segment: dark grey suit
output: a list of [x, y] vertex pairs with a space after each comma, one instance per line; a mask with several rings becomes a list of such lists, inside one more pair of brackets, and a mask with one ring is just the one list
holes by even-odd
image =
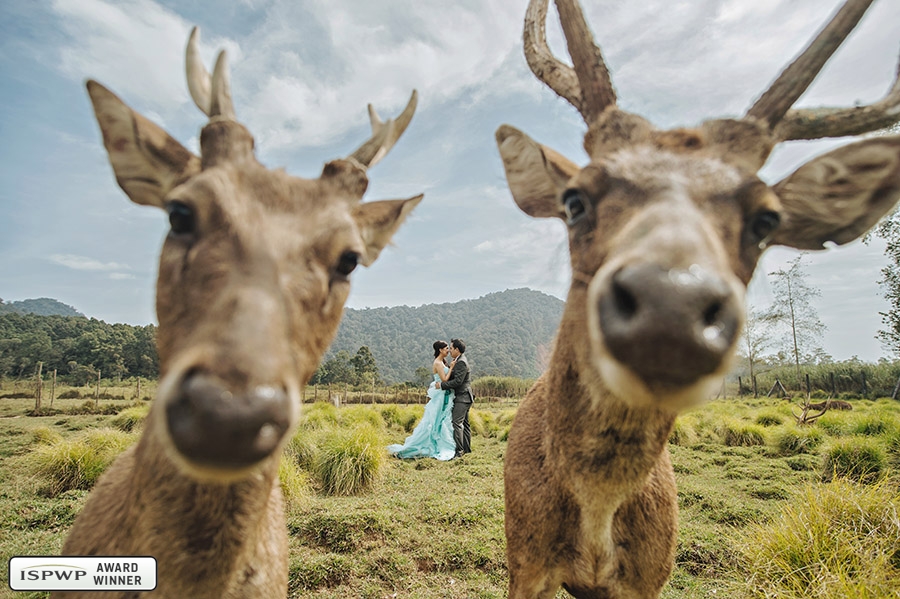
[[470, 371], [465, 354], [460, 354], [448, 380], [441, 383], [441, 389], [455, 391], [454, 404], [452, 410], [452, 418], [453, 432], [457, 455], [471, 452], [471, 433], [468, 416], [469, 410], [473, 401], [470, 383]]

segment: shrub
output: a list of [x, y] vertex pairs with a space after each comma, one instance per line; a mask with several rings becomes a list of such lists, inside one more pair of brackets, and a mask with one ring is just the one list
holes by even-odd
[[81, 393], [75, 389], [71, 389], [62, 392], [57, 395], [57, 399], [80, 399], [83, 397]]
[[851, 438], [837, 441], [827, 448], [824, 455], [822, 471], [822, 480], [826, 482], [839, 477], [846, 478], [860, 482], [869, 483], [875, 482], [885, 474], [887, 462], [884, 449], [874, 440], [866, 438]]
[[774, 445], [780, 455], [788, 456], [803, 453], [811, 453], [817, 449], [821, 444], [824, 438], [823, 434], [819, 429], [808, 426], [801, 426], [794, 424], [790, 424], [776, 430], [773, 434]]
[[46, 482], [43, 491], [54, 497], [65, 491], [75, 489], [89, 490], [105, 470], [118, 455], [134, 442], [136, 437], [118, 430], [109, 428], [91, 429], [74, 439], [62, 439], [38, 446], [24, 458], [27, 467]]
[[737, 539], [736, 547], [741, 578], [747, 580], [739, 585], [739, 596], [774, 597], [781, 599], [797, 599], [809, 597], [836, 599], [892, 596], [900, 583], [900, 571], [897, 561], [900, 550], [900, 537], [897, 533], [897, 514], [900, 509], [900, 494], [887, 484], [863, 485], [837, 477], [832, 483], [810, 485], [794, 493], [779, 516], [764, 524], [750, 524]]
[[324, 439], [313, 461], [312, 470], [324, 493], [331, 495], [352, 495], [361, 492], [376, 482], [380, 476], [386, 460], [385, 443], [378, 430], [370, 424], [362, 424], [353, 430], [336, 429]]
[[725, 445], [730, 446], [747, 446], [764, 445], [766, 440], [764, 428], [758, 425], [742, 421], [732, 418], [727, 418], [721, 423], [719, 428], [721, 437]]

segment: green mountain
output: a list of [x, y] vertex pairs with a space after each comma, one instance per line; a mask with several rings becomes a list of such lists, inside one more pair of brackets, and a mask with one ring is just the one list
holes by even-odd
[[415, 380], [415, 369], [420, 367], [430, 368], [433, 357], [433, 341], [460, 338], [467, 344], [467, 354], [474, 376], [511, 376], [525, 378], [537, 377], [542, 371], [563, 311], [564, 301], [540, 292], [524, 288], [489, 294], [480, 298], [452, 303], [362, 309], [346, 309], [336, 338], [326, 355], [325, 361], [342, 349], [354, 355], [361, 346], [367, 346], [375, 358], [381, 378], [390, 383]]
[[0, 314], [18, 313], [19, 314], [35, 314], [43, 316], [77, 316], [84, 317], [85, 315], [79, 312], [73, 307], [50, 298], [39, 298], [17, 301], [5, 302], [0, 298]]

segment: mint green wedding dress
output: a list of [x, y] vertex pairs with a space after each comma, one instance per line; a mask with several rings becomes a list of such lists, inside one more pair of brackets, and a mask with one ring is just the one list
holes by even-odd
[[[441, 390], [439, 386], [441, 378], [435, 373], [433, 383], [429, 386], [427, 393], [430, 399], [426, 404], [423, 416], [412, 433], [402, 444], [394, 444], [387, 447], [388, 452], [398, 457], [407, 459], [412, 458], [429, 457], [444, 461], [452, 459], [455, 453], [451, 415], [453, 406], [454, 392]], [[445, 366], [445, 373], [450, 370]]]

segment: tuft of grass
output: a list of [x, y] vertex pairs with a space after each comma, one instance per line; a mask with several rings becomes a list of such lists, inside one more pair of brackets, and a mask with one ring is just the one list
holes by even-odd
[[408, 433], [412, 431], [422, 416], [424, 409], [422, 405], [408, 405], [391, 404], [387, 405], [380, 405], [379, 408], [382, 418], [387, 426], [396, 426]]
[[301, 503], [309, 497], [311, 493], [308, 472], [301, 469], [293, 458], [287, 451], [280, 461], [278, 474], [280, 484], [284, 497], [286, 506], [290, 509], [290, 507]]
[[801, 426], [794, 424], [789, 424], [775, 430], [772, 435], [775, 448], [780, 455], [789, 456], [805, 453], [812, 453], [820, 446], [824, 439], [824, 435], [819, 429], [808, 426]]
[[53, 498], [68, 490], [80, 489], [85, 490], [90, 489], [101, 475], [117, 456], [136, 440], [136, 436], [111, 428], [91, 429], [73, 439], [61, 439], [45, 444], [38, 445], [34, 450], [23, 458], [26, 467], [44, 481], [43, 491]]
[[285, 449], [285, 454], [284, 459], [291, 459], [299, 466], [303, 468], [307, 468], [311, 465], [318, 446], [316, 436], [308, 430], [300, 429], [292, 436]]
[[689, 418], [684, 418], [680, 417], [675, 420], [674, 426], [669, 436], [669, 443], [676, 445], [685, 446], [691, 445], [697, 441], [697, 434], [693, 425], [693, 421]]
[[35, 442], [41, 444], [49, 445], [60, 442], [63, 438], [60, 433], [46, 426], [42, 426], [34, 429], [32, 434]]
[[360, 405], [350, 405], [343, 407], [340, 411], [340, 421], [343, 425], [352, 427], [362, 424], [367, 423], [376, 429], [380, 430], [385, 428], [385, 421], [380, 413], [374, 406], [368, 405]]
[[311, 404], [304, 404], [302, 408], [300, 423], [300, 428], [311, 429], [319, 429], [334, 426], [339, 423], [339, 417], [338, 410], [333, 404], [325, 402], [316, 402]]
[[150, 404], [142, 404], [124, 410], [110, 420], [110, 424], [117, 429], [127, 432], [131, 432], [137, 430], [141, 427], [149, 412]]
[[499, 435], [501, 431], [500, 426], [492, 413], [485, 410], [480, 410], [470, 409], [469, 414], [470, 425], [473, 435], [485, 438], [490, 437], [495, 437]]
[[329, 495], [355, 495], [370, 487], [379, 479], [386, 462], [385, 442], [379, 430], [367, 422], [352, 429], [336, 429], [324, 438], [310, 468], [321, 486], [323, 492]]
[[784, 415], [774, 410], [761, 410], [756, 416], [755, 423], [767, 427], [781, 425], [785, 419]]
[[887, 484], [865, 485], [837, 477], [831, 483], [807, 485], [793, 494], [778, 517], [766, 523], [749, 525], [734, 542], [739, 559], [737, 576], [743, 580], [735, 585], [733, 597], [777, 597], [781, 599], [819, 598], [824, 599], [862, 599], [893, 596], [900, 583], [900, 496], [895, 488]]
[[884, 448], [875, 440], [863, 437], [858, 437], [838, 440], [825, 449], [822, 470], [822, 480], [826, 482], [838, 477], [846, 478], [865, 483], [872, 483], [880, 479], [886, 474], [887, 466], [887, 457]]
[[719, 430], [722, 440], [726, 446], [737, 447], [763, 445], [766, 443], [766, 435], [765, 430], [762, 426], [733, 418], [726, 418], [721, 422]]

